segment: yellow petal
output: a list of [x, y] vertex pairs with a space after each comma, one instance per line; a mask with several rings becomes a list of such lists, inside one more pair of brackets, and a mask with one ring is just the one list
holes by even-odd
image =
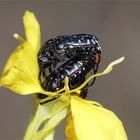
[[[69, 126], [66, 126], [70, 128], [70, 125], [74, 125], [71, 127], [75, 133], [75, 137], [71, 138], [71, 140], [75, 139], [82, 140], [127, 140], [127, 137], [122, 123], [114, 113], [102, 107], [94, 105], [92, 105], [84, 100], [79, 98], [80, 97], [72, 97], [71, 102], [72, 119], [71, 121], [72, 123], [69, 123]], [[70, 136], [74, 136], [73, 134], [65, 132], [68, 138], [68, 140], [70, 140], [69, 138]], [[72, 131], [68, 131], [70, 132]], [[73, 119], [73, 122], [72, 121]]]
[[40, 86], [38, 79], [38, 74], [39, 70], [37, 60], [37, 52], [32, 48], [28, 42], [25, 42], [19, 46], [12, 54], [8, 60], [8, 61], [4, 69], [2, 76], [0, 80], [0, 85], [5, 87], [9, 88], [15, 92], [21, 94], [28, 94], [40, 92], [42, 89]]
[[[35, 111], [31, 121], [28, 127], [24, 137], [24, 140], [53, 140], [53, 138], [56, 126], [70, 113], [70, 102], [69, 102], [66, 100], [68, 99], [64, 100], [63, 95], [61, 97], [46, 104], [40, 105], [39, 103], [37, 106], [36, 111]], [[40, 126], [44, 125], [43, 126], [43, 127]], [[66, 98], [68, 97], [64, 97]]]
[[44, 92], [42, 89], [38, 80], [39, 66], [38, 68], [37, 56], [38, 50], [40, 47], [40, 28], [38, 23], [33, 13], [26, 11], [23, 19], [24, 23], [25, 30], [27, 41], [24, 41], [21, 37], [16, 34], [13, 36], [15, 37], [20, 41], [21, 45], [13, 52], [8, 61], [5, 67], [2, 75], [0, 81], [0, 85], [5, 87], [9, 88], [15, 92], [23, 95], [28, 94], [40, 92]]
[[78, 140], [76, 135], [75, 132], [74, 124], [72, 116], [71, 115], [67, 117], [66, 126], [65, 131], [67, 139], [68, 140]]
[[40, 47], [40, 28], [39, 24], [34, 15], [34, 14], [28, 11], [26, 11], [24, 16], [23, 19], [24, 26], [25, 30], [26, 38], [29, 44], [34, 48], [38, 50]]

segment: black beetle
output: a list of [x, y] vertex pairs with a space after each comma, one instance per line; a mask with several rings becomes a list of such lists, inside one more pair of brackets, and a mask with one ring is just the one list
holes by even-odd
[[[59, 36], [53, 39], [48, 40], [41, 48], [38, 54], [38, 61], [40, 69], [39, 78], [41, 84], [43, 88], [47, 91], [56, 91], [64, 87], [64, 79], [66, 76], [69, 77], [69, 83], [70, 89], [72, 89], [82, 84], [85, 80], [86, 76], [89, 72], [89, 71], [93, 69], [95, 75], [98, 69], [98, 63], [99, 65], [102, 50], [99, 44], [98, 40], [95, 36], [88, 34], [76, 34], [72, 35], [69, 35]], [[94, 79], [90, 85], [86, 85], [82, 90], [81, 94], [79, 95], [83, 98], [85, 98], [88, 91], [88, 87], [92, 85], [94, 83], [95, 79]], [[38, 98], [45, 98], [46, 96], [39, 94], [38, 93]], [[48, 71], [50, 72], [46, 73], [46, 69], [50, 70]]]

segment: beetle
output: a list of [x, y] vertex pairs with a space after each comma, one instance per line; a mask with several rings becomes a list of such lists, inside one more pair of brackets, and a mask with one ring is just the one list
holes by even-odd
[[[56, 91], [64, 87], [64, 79], [66, 76], [69, 77], [69, 83], [70, 89], [76, 88], [84, 82], [86, 78], [86, 75], [93, 69], [94, 74], [97, 72], [98, 68], [98, 64], [100, 63], [101, 55], [102, 50], [98, 40], [94, 35], [86, 34], [75, 34], [71, 35], [65, 35], [56, 37], [53, 39], [48, 40], [41, 48], [38, 54], [38, 61], [40, 70], [39, 75], [39, 79], [42, 86], [46, 91], [52, 91], [50, 92]], [[94, 84], [95, 78], [94, 78], [91, 84], [87, 84], [82, 90], [81, 94], [79, 95], [83, 98], [85, 98], [87, 94], [89, 85], [90, 86]], [[44, 98], [47, 96], [40, 94], [38, 94], [38, 98]], [[46, 73], [47, 68], [49, 71]]]

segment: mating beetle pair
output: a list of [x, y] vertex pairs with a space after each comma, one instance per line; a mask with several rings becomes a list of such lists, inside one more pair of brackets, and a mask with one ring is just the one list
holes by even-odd
[[[99, 65], [102, 50], [99, 44], [98, 40], [95, 36], [88, 34], [73, 34], [75, 35], [65, 36], [59, 36], [53, 39], [48, 40], [41, 48], [38, 54], [38, 61], [40, 69], [39, 75], [39, 79], [42, 86], [46, 91], [52, 91], [50, 92], [56, 91], [64, 87], [64, 79], [66, 76], [69, 77], [69, 85], [70, 89], [76, 88], [84, 82], [86, 78], [86, 75], [93, 69], [94, 74], [97, 72], [98, 68], [98, 63]], [[86, 96], [88, 91], [88, 87], [92, 85], [94, 83], [95, 79], [94, 78], [91, 84], [87, 84], [82, 90], [80, 96], [83, 98], [87, 97]], [[44, 98], [47, 96], [40, 94], [38, 94], [38, 98]]]

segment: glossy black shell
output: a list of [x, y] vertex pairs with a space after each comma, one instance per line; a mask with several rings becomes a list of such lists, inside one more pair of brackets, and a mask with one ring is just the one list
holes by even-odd
[[[98, 69], [98, 65], [100, 61], [100, 58], [102, 50], [99, 44], [98, 40], [95, 36], [88, 34], [75, 34], [69, 36], [67, 35], [63, 36], [59, 36], [53, 39], [48, 40], [42, 47], [39, 52], [38, 55], [38, 59], [40, 70], [39, 79], [42, 86], [46, 91], [56, 91], [60, 89], [64, 86], [64, 79], [67, 75], [69, 77], [70, 81], [69, 85], [71, 89], [72, 89], [80, 85], [84, 82], [89, 71], [93, 69], [93, 72], [96, 73]], [[88, 91], [88, 89], [89, 85], [85, 85], [87, 86], [82, 90], [81, 97], [85, 98]], [[47, 96], [45, 96], [39, 94], [38, 98], [44, 98]], [[49, 69], [49, 73], [46, 74], [44, 70]], [[91, 85], [94, 83], [95, 79], [94, 79], [92, 84]]]
[[69, 35], [60, 36], [56, 37], [53, 39], [48, 40], [42, 47], [39, 52], [38, 56], [38, 60], [40, 68], [43, 67], [48, 67], [52, 65], [56, 65], [59, 63], [57, 62], [62, 62], [67, 60], [72, 57], [78, 54], [85, 52], [89, 52], [91, 51], [96, 54], [97, 53], [101, 53], [102, 51], [101, 47], [99, 44], [98, 40], [95, 36], [88, 34], [74, 34], [74, 35], [67, 36]]

